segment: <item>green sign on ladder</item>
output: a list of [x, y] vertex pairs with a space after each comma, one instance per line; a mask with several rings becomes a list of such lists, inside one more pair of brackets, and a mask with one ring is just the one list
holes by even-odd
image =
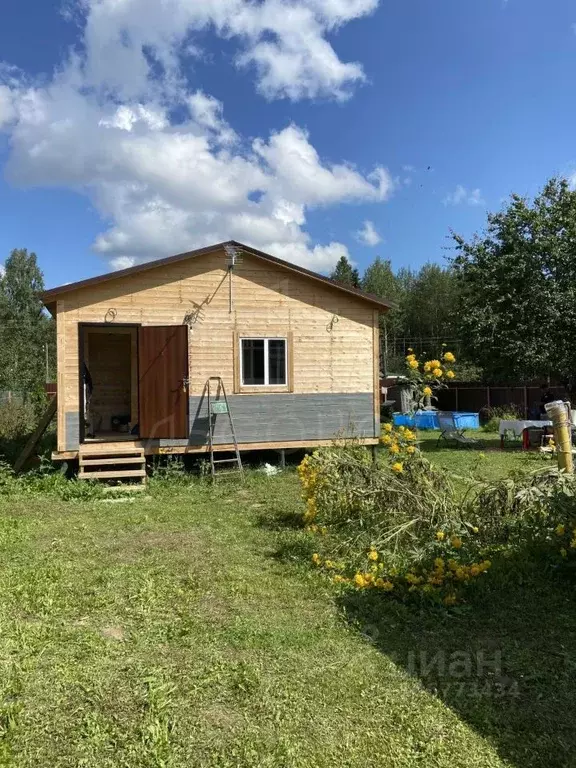
[[228, 413], [228, 407], [226, 401], [216, 401], [211, 404], [211, 410], [213, 414], [224, 414]]

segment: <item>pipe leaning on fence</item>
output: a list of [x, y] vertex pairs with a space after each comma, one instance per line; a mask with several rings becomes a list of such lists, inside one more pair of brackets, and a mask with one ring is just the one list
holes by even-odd
[[571, 432], [570, 405], [561, 401], [555, 401], [545, 405], [546, 413], [552, 420], [557, 453], [559, 469], [569, 474], [574, 474]]

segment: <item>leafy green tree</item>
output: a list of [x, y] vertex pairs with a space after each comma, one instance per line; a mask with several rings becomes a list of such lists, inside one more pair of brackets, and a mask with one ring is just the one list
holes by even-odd
[[356, 288], [360, 288], [360, 278], [358, 270], [352, 266], [346, 256], [344, 254], [339, 260], [330, 276], [334, 280], [344, 285], [347, 285]]
[[[381, 298], [388, 299], [397, 304], [400, 299], [401, 287], [392, 269], [390, 260], [382, 260], [378, 255], [366, 270], [361, 281], [362, 289]], [[395, 337], [402, 332], [402, 319], [399, 307], [394, 307], [386, 313], [381, 314], [380, 318], [381, 366], [382, 370], [387, 373], [391, 362], [391, 346], [393, 350]]]
[[45, 378], [45, 345], [49, 344], [53, 351], [55, 343], [55, 334], [54, 323], [46, 314], [38, 294], [44, 289], [43, 275], [38, 266], [36, 255], [24, 249], [14, 249], [6, 261], [3, 274], [0, 278], [0, 388], [30, 393], [39, 389]]
[[576, 195], [564, 179], [552, 179], [532, 202], [514, 194], [504, 211], [489, 215], [485, 232], [469, 240], [454, 234], [457, 251], [453, 264], [460, 288], [459, 329], [469, 354], [493, 379], [529, 379], [548, 375], [572, 381], [576, 368]]
[[457, 324], [456, 319], [457, 292], [458, 288], [454, 272], [450, 269], [446, 269], [437, 264], [427, 262], [416, 274], [406, 270], [403, 276], [404, 285], [402, 315], [405, 336], [414, 340], [436, 338], [454, 338]]

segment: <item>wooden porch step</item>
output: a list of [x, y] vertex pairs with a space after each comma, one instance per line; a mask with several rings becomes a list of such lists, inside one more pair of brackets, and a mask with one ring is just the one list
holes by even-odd
[[136, 470], [124, 470], [102, 471], [91, 471], [85, 472], [81, 470], [78, 476], [81, 479], [109, 479], [140, 478], [146, 478], [146, 469], [138, 469]]
[[135, 455], [144, 457], [145, 453], [144, 448], [138, 447], [111, 449], [106, 450], [101, 448], [96, 448], [96, 449], [84, 446], [81, 446], [79, 450], [79, 458], [86, 458], [90, 457], [97, 458], [101, 458], [121, 456], [133, 456]]
[[139, 464], [143, 465], [145, 462], [145, 456], [119, 456], [115, 458], [106, 458], [100, 459], [94, 458], [86, 459], [80, 455], [79, 462], [81, 467], [108, 465], [124, 465]]

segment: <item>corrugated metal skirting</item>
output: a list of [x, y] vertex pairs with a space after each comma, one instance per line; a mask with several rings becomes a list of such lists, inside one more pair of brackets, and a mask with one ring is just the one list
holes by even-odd
[[[230, 395], [229, 401], [238, 443], [256, 443], [330, 439], [342, 430], [360, 437], [375, 437], [375, 425], [372, 393], [346, 394], [288, 394]], [[204, 445], [208, 439], [208, 424], [207, 401], [201, 397], [190, 397], [189, 402], [190, 434], [189, 444]], [[232, 440], [226, 415], [218, 415], [215, 424], [215, 438], [217, 443], [228, 443]]]
[[[375, 421], [372, 393], [354, 393], [350, 394], [285, 394], [235, 395], [228, 396], [238, 443], [286, 442], [316, 440], [330, 440], [343, 431], [347, 434], [365, 438], [378, 436], [379, 424]], [[159, 445], [166, 446], [206, 445], [208, 441], [208, 418], [206, 398], [196, 396], [189, 398], [189, 417], [190, 435], [188, 439], [159, 439]], [[77, 450], [79, 446], [80, 416], [79, 412], [67, 412], [65, 416], [66, 450]], [[224, 415], [217, 415], [215, 425], [215, 443], [231, 443], [228, 418]]]

